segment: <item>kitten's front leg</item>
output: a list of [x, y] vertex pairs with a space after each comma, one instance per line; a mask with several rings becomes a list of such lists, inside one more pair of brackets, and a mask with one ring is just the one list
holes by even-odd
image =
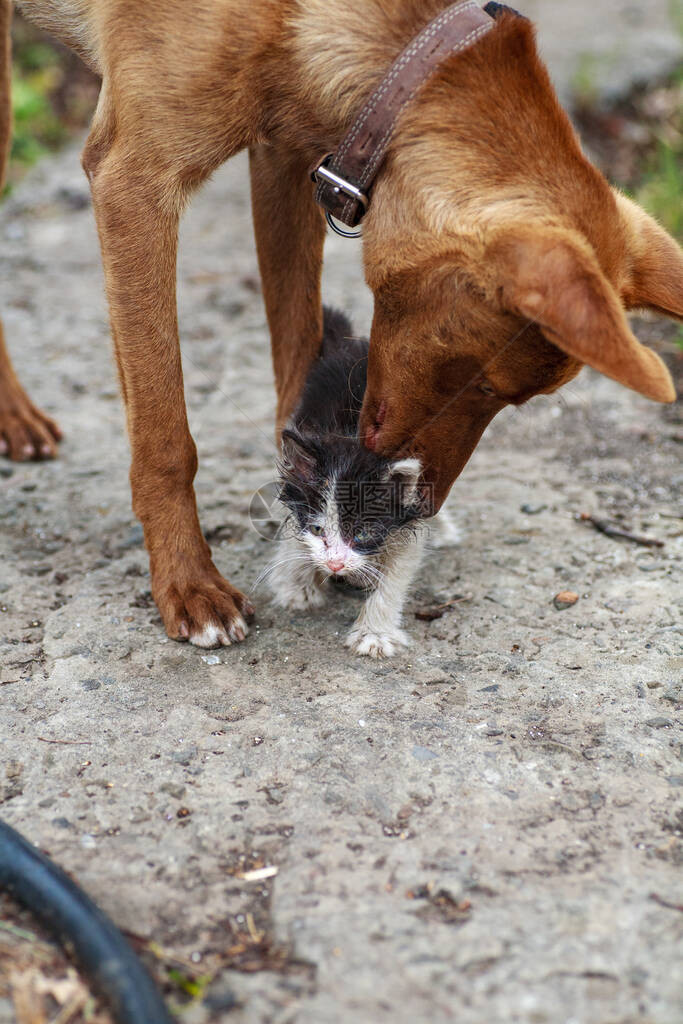
[[320, 607], [324, 602], [324, 595], [317, 571], [304, 544], [294, 536], [287, 536], [279, 542], [277, 558], [270, 574], [270, 588], [276, 604], [284, 608], [295, 610], [305, 610]]
[[346, 640], [346, 645], [358, 654], [378, 658], [395, 656], [399, 647], [410, 647], [410, 638], [401, 628], [402, 611], [407, 592], [420, 561], [424, 544], [423, 533], [418, 533], [397, 550], [388, 552], [380, 581], [377, 587], [368, 599]]
[[451, 548], [460, 544], [462, 540], [462, 532], [459, 526], [455, 522], [450, 511], [443, 506], [439, 513], [430, 522], [429, 546], [433, 549]]

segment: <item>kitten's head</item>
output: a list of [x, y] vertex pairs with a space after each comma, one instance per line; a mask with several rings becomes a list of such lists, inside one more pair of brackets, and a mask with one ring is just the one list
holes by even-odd
[[301, 539], [306, 545], [315, 564], [323, 571], [340, 577], [362, 575], [375, 556], [386, 550], [387, 546], [411, 540], [411, 528], [422, 515], [421, 496], [418, 485], [421, 469], [420, 461], [412, 458], [393, 460], [379, 456], [362, 447], [355, 438], [327, 437], [321, 440], [287, 429], [283, 434], [281, 470], [282, 485], [280, 498], [292, 513]]

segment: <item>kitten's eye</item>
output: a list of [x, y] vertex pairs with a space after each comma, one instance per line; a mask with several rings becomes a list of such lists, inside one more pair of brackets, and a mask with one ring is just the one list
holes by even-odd
[[372, 535], [369, 530], [359, 530], [354, 536], [354, 543], [359, 545], [363, 545], [368, 543], [372, 541]]
[[315, 524], [310, 527], [310, 531], [314, 536], [319, 537], [323, 535], [324, 529], [322, 525]]
[[492, 385], [485, 381], [478, 385], [478, 390], [485, 395], [491, 397], [496, 397], [496, 392]]

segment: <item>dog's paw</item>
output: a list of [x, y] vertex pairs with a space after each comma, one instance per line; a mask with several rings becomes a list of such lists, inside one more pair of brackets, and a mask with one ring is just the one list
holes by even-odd
[[62, 437], [61, 431], [55, 422], [36, 408], [22, 391], [13, 389], [6, 393], [0, 381], [0, 456], [5, 456], [14, 461], [44, 460], [54, 458], [57, 453], [57, 443]]
[[398, 629], [383, 633], [367, 631], [361, 628], [353, 628], [346, 638], [345, 645], [361, 656], [368, 656], [376, 659], [395, 656], [400, 647], [410, 647], [410, 640], [407, 634], [402, 630]]
[[212, 571], [201, 578], [180, 586], [172, 584], [161, 591], [153, 587], [153, 592], [169, 636], [180, 641], [186, 641], [195, 646], [206, 649], [227, 646], [244, 640], [249, 632], [248, 622], [254, 615], [253, 607], [247, 598], [220, 575], [212, 565]]

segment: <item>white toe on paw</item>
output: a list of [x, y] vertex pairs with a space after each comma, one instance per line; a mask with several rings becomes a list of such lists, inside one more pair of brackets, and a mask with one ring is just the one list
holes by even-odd
[[201, 648], [210, 649], [222, 646], [231, 646], [231, 641], [224, 628], [215, 624], [209, 623], [200, 632], [191, 634], [190, 639], [190, 643]]
[[347, 636], [346, 646], [350, 647], [358, 655], [378, 658], [395, 656], [400, 646], [408, 647], [410, 643], [408, 636], [401, 630], [383, 634], [354, 630]]
[[241, 615], [237, 615], [229, 627], [229, 632], [230, 640], [234, 642], [240, 642], [245, 639], [249, 632], [249, 627]]

